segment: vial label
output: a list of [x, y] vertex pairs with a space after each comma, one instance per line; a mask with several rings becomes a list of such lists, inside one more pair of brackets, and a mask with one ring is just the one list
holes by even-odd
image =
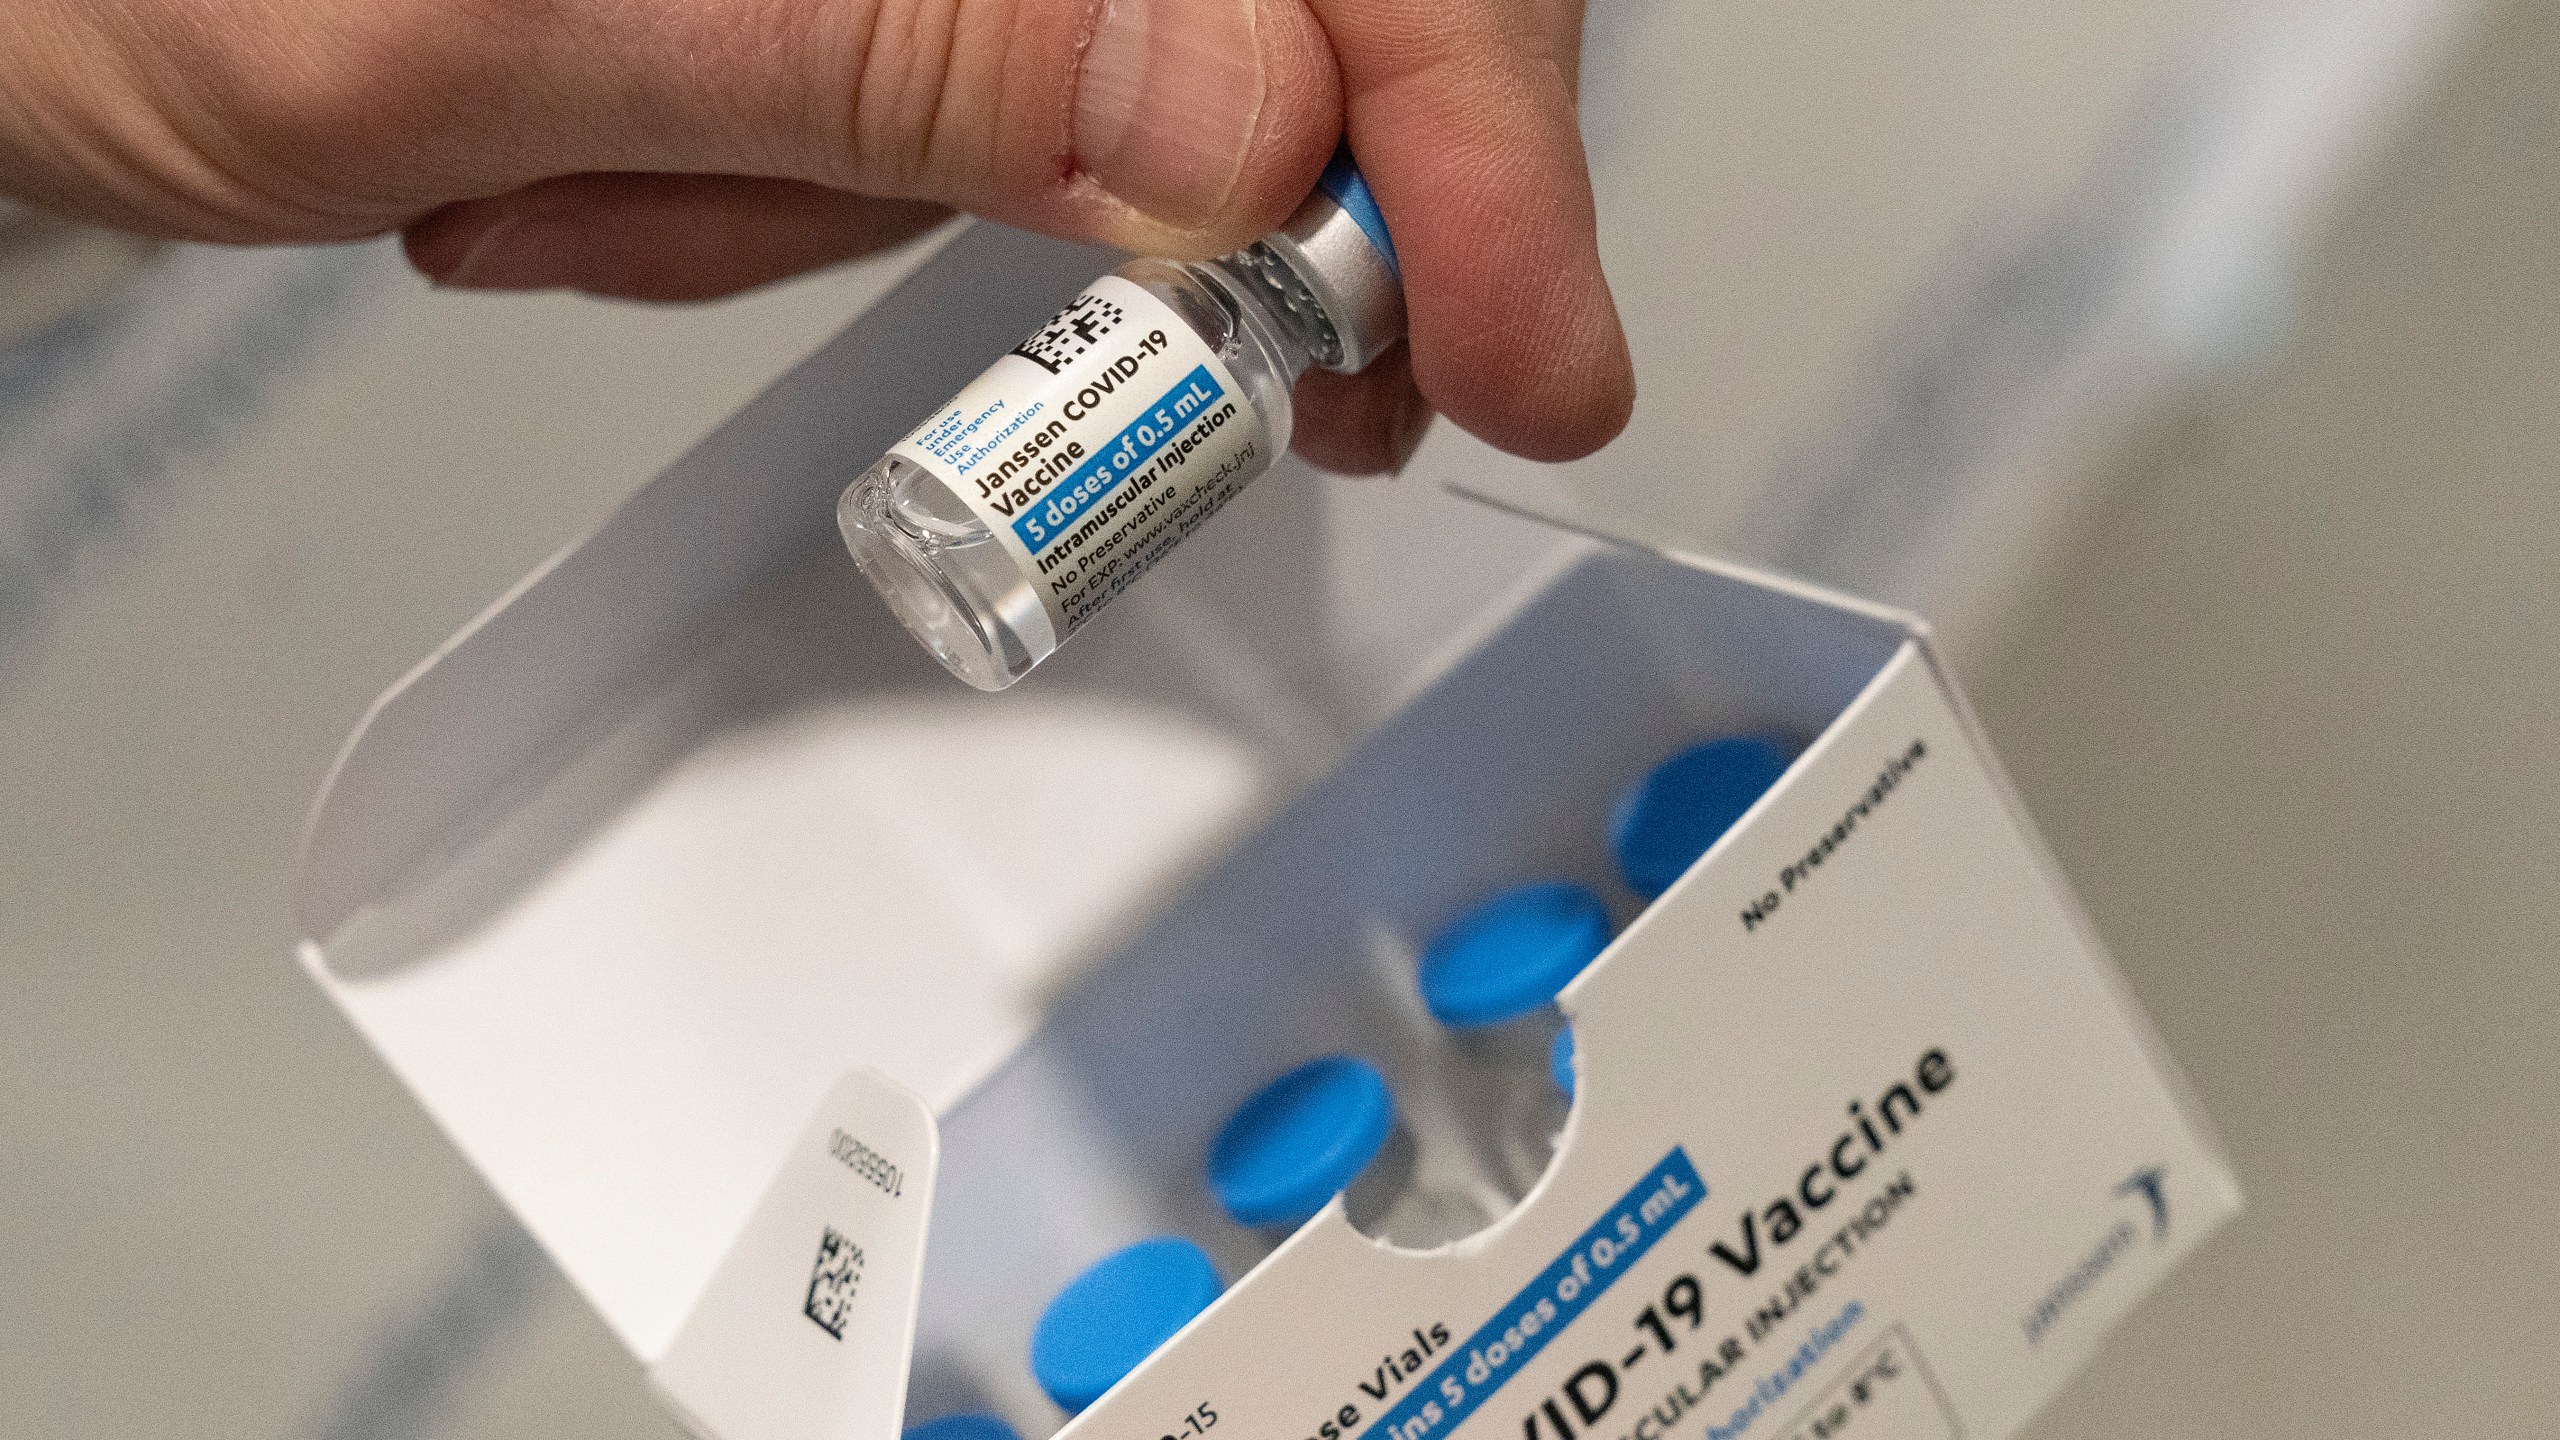
[[892, 450], [940, 476], [994, 532], [1040, 600], [1062, 642], [1266, 467], [1268, 440], [1261, 418], [1213, 349], [1175, 311], [1141, 286], [1120, 276], [1104, 276]]

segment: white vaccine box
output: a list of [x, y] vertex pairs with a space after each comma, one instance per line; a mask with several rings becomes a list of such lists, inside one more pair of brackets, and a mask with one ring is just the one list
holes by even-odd
[[[901, 1417], [992, 1407], [1034, 1438], [1061, 1424], [1024, 1365], [1041, 1303], [1096, 1256], [1146, 1234], [1187, 1233], [1219, 1258], [1228, 1294], [1074, 1426], [1079, 1433], [1366, 1440], [2005, 1435], [2020, 1425], [2144, 1293], [2239, 1207], [2236, 1183], [1913, 619], [1746, 569], [1598, 543], [1428, 483], [1331, 481], [1288, 467], [1262, 480], [1024, 684], [990, 697], [953, 682], [898, 629], [853, 570], [829, 523], [840, 485], [1106, 263], [1093, 253], [979, 226], [410, 675], [367, 715], [314, 812], [300, 896], [307, 967], [652, 1374], [675, 1410], [712, 1440], [888, 1440]], [[1580, 1095], [1545, 1178], [1491, 1228], [1427, 1254], [1381, 1247], [1329, 1210], [1272, 1253], [1218, 1216], [1200, 1182], [1206, 1140], [1233, 1103], [1298, 1059], [1347, 1049], [1379, 1060], [1425, 1143], [1454, 1104], [1409, 980], [1415, 948], [1474, 897], [1555, 874], [1611, 895], [1625, 930], [1563, 998], [1580, 1046]], [[1603, 831], [1615, 795], [1689, 740], [1744, 729], [1784, 731], [1807, 747], [1783, 780], [1664, 897], [1644, 908], [1610, 876]]]

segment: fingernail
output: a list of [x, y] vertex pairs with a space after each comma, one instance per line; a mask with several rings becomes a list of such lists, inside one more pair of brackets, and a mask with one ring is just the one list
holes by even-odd
[[1077, 162], [1102, 188], [1137, 211], [1175, 228], [1196, 229], [1217, 218], [1240, 176], [1263, 104], [1264, 80], [1256, 23], [1256, 0], [1104, 0], [1095, 31], [1082, 57], [1073, 126]]
[[517, 291], [561, 288], [570, 284], [575, 275], [576, 256], [568, 229], [530, 221], [520, 215], [499, 218], [467, 244], [457, 262], [434, 281], [447, 288], [499, 291]]

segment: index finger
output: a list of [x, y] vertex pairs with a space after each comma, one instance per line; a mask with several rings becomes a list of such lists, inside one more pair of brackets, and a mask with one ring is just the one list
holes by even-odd
[[1341, 68], [1350, 143], [1393, 234], [1404, 277], [1414, 377], [1435, 408], [1492, 445], [1536, 460], [1570, 460], [1599, 448], [1623, 428], [1633, 404], [1634, 382], [1626, 340], [1599, 262], [1595, 208], [1574, 104], [1582, 8], [1578, 0], [1312, 0]]

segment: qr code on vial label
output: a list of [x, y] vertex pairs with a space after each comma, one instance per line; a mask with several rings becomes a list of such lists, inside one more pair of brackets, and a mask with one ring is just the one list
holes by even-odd
[[1126, 315], [1118, 305], [1102, 297], [1088, 293], [1080, 296], [1012, 352], [1040, 365], [1054, 375], [1073, 363], [1124, 321]]
[[820, 1241], [804, 1306], [805, 1315], [836, 1339], [842, 1340], [850, 1306], [856, 1294], [865, 1261], [861, 1247], [833, 1228], [826, 1227]]

